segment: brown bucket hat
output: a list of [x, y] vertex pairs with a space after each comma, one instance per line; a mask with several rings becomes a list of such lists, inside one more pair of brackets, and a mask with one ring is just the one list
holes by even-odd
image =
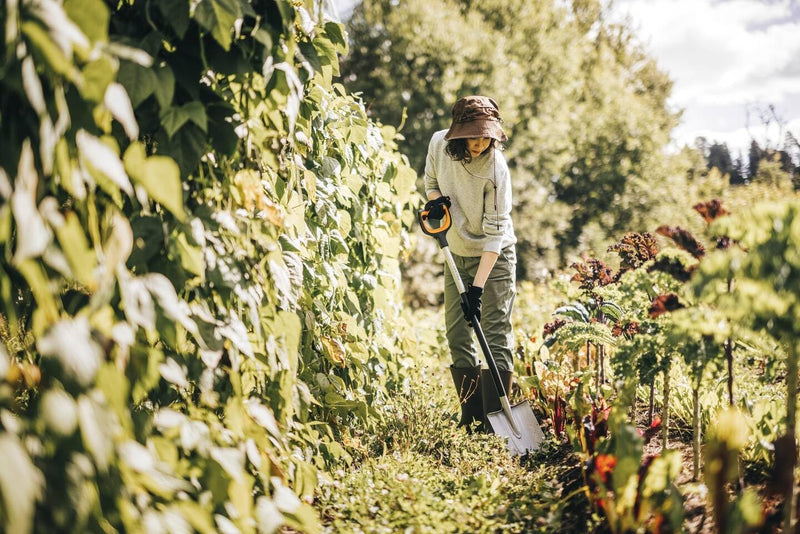
[[507, 137], [500, 124], [501, 120], [498, 106], [494, 99], [483, 96], [474, 95], [460, 98], [454, 105], [452, 111], [452, 120], [451, 125], [444, 138], [447, 141], [454, 139], [483, 137], [496, 139], [502, 142], [506, 141]]

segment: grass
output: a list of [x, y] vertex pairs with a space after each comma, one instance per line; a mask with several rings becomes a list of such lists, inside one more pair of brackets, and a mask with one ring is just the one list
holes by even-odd
[[[549, 532], [585, 532], [594, 521], [580, 492], [580, 475], [565, 446], [547, 440], [538, 453], [522, 458], [509, 456], [501, 437], [483, 434], [470, 434], [456, 427], [457, 406], [446, 362], [422, 356], [411, 370], [412, 379], [407, 391], [395, 397], [390, 416], [373, 431], [351, 436], [347, 440], [362, 444], [363, 456], [347, 469], [341, 469], [322, 483], [315, 502], [328, 532], [347, 533]], [[562, 499], [570, 493], [577, 494], [578, 498]]]

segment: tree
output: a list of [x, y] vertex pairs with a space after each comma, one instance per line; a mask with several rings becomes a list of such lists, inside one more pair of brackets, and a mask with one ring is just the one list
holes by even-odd
[[728, 175], [732, 184], [735, 180], [734, 175], [734, 166], [727, 144], [723, 143], [722, 144], [715, 142], [708, 148], [707, 165], [709, 169], [716, 167], [723, 175]]

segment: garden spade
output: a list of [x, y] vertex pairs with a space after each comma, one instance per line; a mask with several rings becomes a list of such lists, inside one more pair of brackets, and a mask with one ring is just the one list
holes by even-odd
[[[521, 455], [537, 449], [544, 439], [542, 431], [528, 402], [524, 401], [511, 406], [496, 364], [481, 327], [478, 319], [472, 315], [470, 321], [488, 365], [501, 405], [501, 410], [486, 414], [488, 421], [496, 434], [507, 439], [507, 447], [512, 454]], [[446, 238], [446, 234], [451, 225], [450, 211], [446, 205], [442, 205], [444, 216], [440, 219], [430, 218], [428, 209], [418, 211], [420, 225], [424, 233], [433, 237], [437, 240], [443, 252], [448, 267], [453, 277], [463, 304], [467, 305], [467, 292], [455, 263]], [[430, 221], [438, 221], [438, 226], [432, 226]], [[469, 309], [468, 304], [464, 309]]]

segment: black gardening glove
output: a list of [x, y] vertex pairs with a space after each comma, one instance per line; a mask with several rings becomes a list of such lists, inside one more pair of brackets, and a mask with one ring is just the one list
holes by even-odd
[[462, 307], [467, 321], [472, 327], [472, 320], [473, 316], [479, 323], [481, 318], [481, 297], [484, 289], [470, 284], [467, 290], [467, 302], [465, 305], [462, 301]]
[[449, 196], [441, 196], [426, 203], [424, 207], [424, 211], [428, 211], [428, 219], [441, 220], [445, 215], [444, 206], [451, 207], [451, 201]]

